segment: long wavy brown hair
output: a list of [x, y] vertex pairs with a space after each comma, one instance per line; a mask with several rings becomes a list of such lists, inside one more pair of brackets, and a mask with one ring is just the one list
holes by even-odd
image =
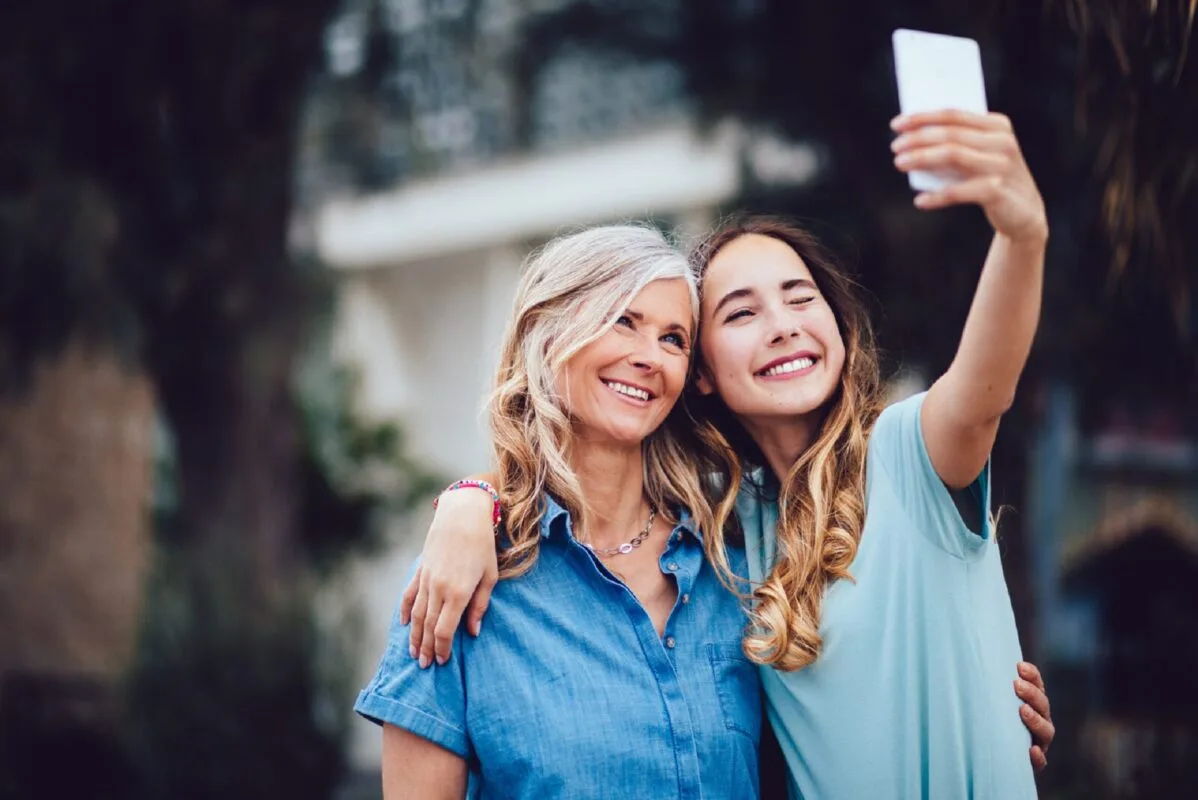
[[[815, 438], [778, 486], [758, 446], [717, 394], [704, 396], [692, 389], [686, 401], [697, 422], [695, 430], [714, 513], [713, 527], [705, 539], [708, 555], [724, 582], [733, 591], [744, 579], [732, 573], [725, 550], [726, 538], [739, 530], [734, 511], [739, 490], [758, 492], [763, 503], [777, 499], [780, 512], [775, 563], [764, 581], [752, 589], [751, 622], [743, 647], [754, 662], [792, 671], [813, 663], [823, 645], [819, 630], [823, 599], [827, 586], [837, 579], [852, 579], [848, 569], [856, 554], [865, 520], [865, 465], [869, 434], [882, 406], [879, 360], [868, 311], [859, 288], [814, 235], [794, 224], [774, 218], [750, 216], [721, 226], [697, 247], [691, 259], [701, 283], [710, 262], [726, 245], [745, 235], [769, 236], [787, 244], [801, 257], [834, 313], [847, 355], [838, 388], [825, 407]], [[745, 479], [746, 467], [770, 477], [760, 480]]]

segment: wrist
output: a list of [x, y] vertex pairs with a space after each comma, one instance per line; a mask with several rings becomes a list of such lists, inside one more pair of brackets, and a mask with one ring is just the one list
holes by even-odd
[[1042, 252], [1046, 250], [1049, 236], [1049, 231], [1046, 219], [1030, 223], [1019, 230], [1011, 233], [998, 232], [999, 236], [1007, 241], [1010, 247], [1027, 252]]
[[439, 509], [442, 503], [452, 505], [456, 513], [460, 506], [463, 511], [477, 513], [477, 509], [486, 508], [490, 516], [492, 532], [497, 532], [502, 519], [502, 503], [498, 492], [492, 484], [484, 480], [476, 479], [466, 479], [453, 482], [433, 500], [433, 509]]

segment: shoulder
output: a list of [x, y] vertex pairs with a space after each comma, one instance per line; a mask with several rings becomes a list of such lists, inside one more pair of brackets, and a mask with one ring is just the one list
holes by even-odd
[[927, 392], [923, 391], [896, 402], [890, 404], [883, 409], [875, 422], [870, 435], [870, 449], [879, 446], [884, 447], [905, 439], [909, 439], [912, 435], [921, 437], [919, 423], [922, 406], [927, 396]]

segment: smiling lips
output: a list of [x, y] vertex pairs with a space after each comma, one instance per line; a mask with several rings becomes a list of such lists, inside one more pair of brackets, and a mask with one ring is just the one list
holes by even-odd
[[601, 378], [602, 383], [614, 392], [627, 399], [646, 403], [655, 398], [657, 396], [643, 387], [618, 381], [610, 380]]
[[807, 373], [816, 365], [817, 359], [813, 354], [804, 353], [777, 359], [770, 363], [763, 369], [755, 373], [756, 377], [769, 378], [780, 377], [784, 378]]
[[[795, 356], [790, 356], [773, 361], [765, 368], [756, 373], [757, 377], [768, 378], [789, 377], [808, 373], [817, 364], [817, 358], [811, 354], [802, 354]], [[618, 381], [600, 378], [601, 382], [608, 388], [625, 399], [635, 401], [639, 404], [648, 402], [656, 397], [654, 393], [643, 387]]]

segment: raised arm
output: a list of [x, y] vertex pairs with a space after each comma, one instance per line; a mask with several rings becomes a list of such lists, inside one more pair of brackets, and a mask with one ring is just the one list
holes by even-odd
[[388, 724], [383, 729], [382, 779], [384, 800], [462, 800], [466, 796], [468, 772], [466, 762], [462, 757], [402, 728]]
[[[420, 659], [420, 667], [428, 667], [434, 660], [443, 665], [451, 653], [453, 636], [465, 612], [468, 632], [477, 636], [498, 575], [497, 559], [492, 521], [494, 501], [485, 490], [471, 488], [445, 492], [441, 496], [421, 554], [421, 564], [402, 596], [400, 611], [401, 623], [406, 625], [411, 620], [410, 645], [412, 656]], [[471, 477], [494, 484], [494, 475], [480, 475]]]
[[992, 449], [1002, 414], [1009, 410], [1038, 325], [1048, 228], [1043, 201], [1026, 164], [1009, 120], [1001, 114], [980, 115], [957, 111], [942, 111], [897, 118], [892, 126], [901, 135], [894, 141], [896, 167], [903, 172], [914, 170], [953, 171], [965, 179], [941, 191], [918, 194], [914, 203], [925, 211], [970, 203], [981, 207], [995, 231], [955, 358], [946, 373], [933, 384], [922, 407], [921, 425], [929, 456], [938, 476], [951, 488], [965, 488], [979, 476]]

